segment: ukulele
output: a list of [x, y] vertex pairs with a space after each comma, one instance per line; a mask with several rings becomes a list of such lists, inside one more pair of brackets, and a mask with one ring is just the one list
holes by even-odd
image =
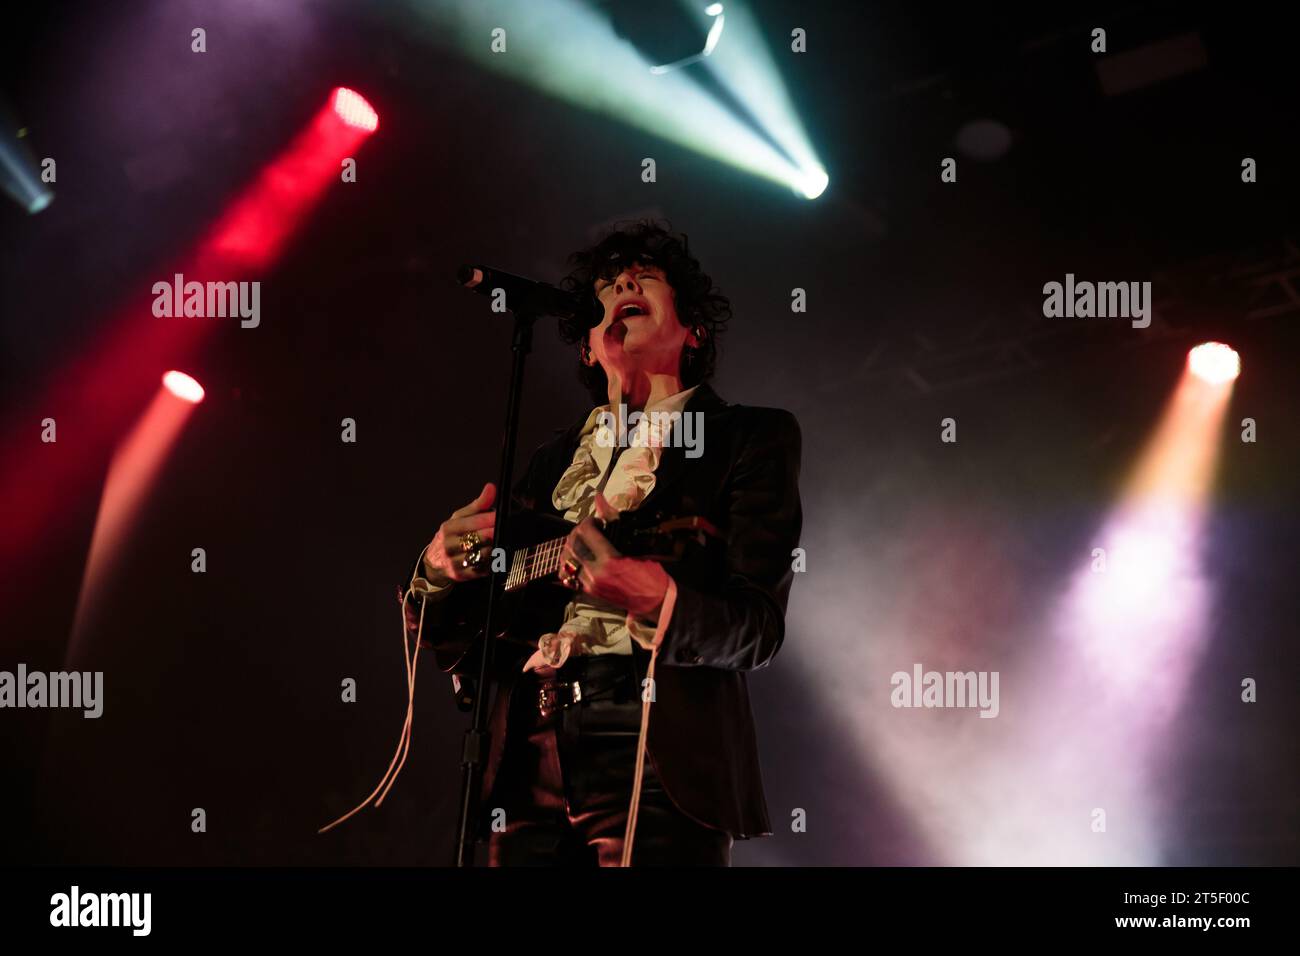
[[[510, 557], [507, 562], [502, 594], [498, 597], [496, 638], [532, 651], [540, 634], [559, 630], [565, 608], [576, 593], [557, 581], [564, 543], [575, 526], [561, 517], [524, 510], [511, 515], [509, 522]], [[694, 551], [708, 553], [721, 546], [722, 536], [712, 523], [700, 516], [671, 517], [661, 512], [630, 511], [603, 523], [600, 531], [621, 555], [666, 563], [678, 561]], [[445, 598], [433, 599], [444, 605], [435, 638], [425, 637], [424, 645], [432, 649], [439, 669], [451, 673], [466, 673], [473, 664], [485, 631], [483, 619], [488, 588], [495, 575], [456, 584]]]

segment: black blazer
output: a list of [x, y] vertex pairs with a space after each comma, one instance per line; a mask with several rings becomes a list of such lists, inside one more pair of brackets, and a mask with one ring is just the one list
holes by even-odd
[[[689, 459], [681, 447], [665, 447], [657, 468], [655, 486], [638, 508], [708, 516], [726, 535], [725, 561], [688, 560], [666, 566], [678, 588], [675, 608], [660, 649], [646, 748], [667, 793], [681, 810], [698, 821], [742, 839], [772, 833], [764, 796], [745, 672], [770, 664], [782, 645], [794, 550], [799, 542], [802, 518], [798, 484], [802, 438], [796, 418], [785, 410], [725, 403], [706, 382], [694, 391], [683, 411], [703, 414], [702, 455]], [[515, 485], [514, 498], [520, 506], [557, 516], [550, 496], [575, 451], [586, 416], [535, 450], [523, 478]], [[521, 663], [502, 669], [491, 721], [491, 742], [482, 791], [490, 798], [503, 750], [510, 697]], [[633, 651], [640, 677], [644, 679], [650, 655], [633, 641]]]

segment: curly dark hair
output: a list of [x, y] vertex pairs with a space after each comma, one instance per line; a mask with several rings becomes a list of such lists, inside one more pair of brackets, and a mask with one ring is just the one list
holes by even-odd
[[[560, 283], [567, 290], [593, 296], [596, 280], [614, 278], [627, 264], [648, 263], [661, 267], [673, 292], [678, 321], [686, 328], [702, 327], [704, 332], [699, 348], [683, 348], [680, 374], [684, 386], [688, 388], [710, 379], [715, 372], [718, 339], [731, 317], [730, 301], [716, 290], [712, 278], [702, 271], [700, 264], [689, 252], [686, 236], [673, 234], [670, 225], [652, 219], [615, 224], [614, 229], [593, 246], [573, 253], [568, 259], [573, 271]], [[597, 404], [607, 403], [607, 378], [599, 364], [587, 365], [581, 361], [581, 347], [595, 323], [577, 318], [562, 318], [560, 322], [561, 337], [568, 343], [579, 347], [579, 377]]]

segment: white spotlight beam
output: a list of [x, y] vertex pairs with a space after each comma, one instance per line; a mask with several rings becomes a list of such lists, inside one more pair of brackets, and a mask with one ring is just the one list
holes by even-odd
[[[750, 112], [763, 128], [786, 152], [801, 170], [802, 180], [798, 187], [812, 198], [821, 193], [828, 181], [825, 169], [816, 155], [767, 45], [750, 10], [735, 0], [729, 0], [725, 5], [727, 24], [725, 42], [717, 43], [705, 62], [720, 84], [727, 88]], [[703, 5], [695, 0], [681, 0], [684, 6], [706, 22]]]
[[[699, 87], [686, 73], [675, 71], [659, 76], [650, 74], [651, 64], [628, 42], [617, 35], [609, 21], [589, 7], [572, 0], [519, 0], [489, 4], [478, 0], [409, 0], [455, 47], [488, 68], [585, 109], [604, 114], [771, 181], [806, 190], [809, 182], [808, 170], [802, 170]], [[492, 52], [496, 30], [506, 31], [496, 43], [505, 43], [503, 52]]]

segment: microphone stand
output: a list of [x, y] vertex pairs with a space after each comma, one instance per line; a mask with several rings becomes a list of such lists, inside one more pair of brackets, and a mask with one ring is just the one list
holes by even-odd
[[[462, 780], [455, 860], [456, 867], [474, 866], [474, 845], [480, 814], [481, 788], [484, 769], [483, 763], [489, 750], [488, 727], [489, 685], [494, 647], [494, 618], [502, 592], [502, 586], [509, 568], [502, 572], [491, 571], [487, 599], [472, 722], [464, 737], [462, 755]], [[526, 357], [531, 350], [533, 325], [542, 312], [528, 304], [512, 309], [514, 324], [512, 344], [512, 366], [507, 401], [506, 421], [498, 477], [496, 511], [492, 549], [500, 548], [509, 556], [509, 543], [506, 539], [511, 507], [512, 478]]]

